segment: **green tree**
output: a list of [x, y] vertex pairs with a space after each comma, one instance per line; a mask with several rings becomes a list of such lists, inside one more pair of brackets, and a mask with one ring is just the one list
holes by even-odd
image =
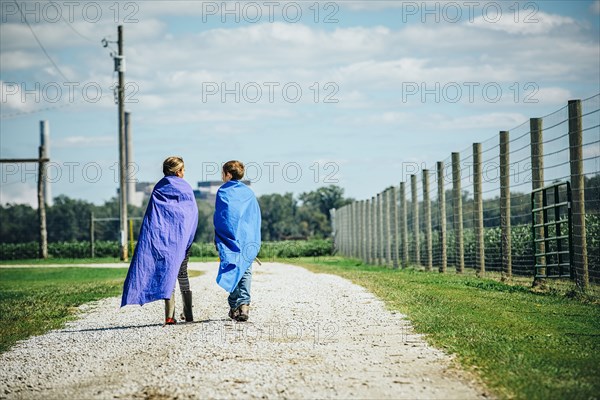
[[300, 231], [302, 237], [319, 238], [327, 238], [332, 232], [331, 224], [326, 215], [325, 215], [319, 210], [311, 206], [305, 204], [298, 207], [297, 218]]
[[0, 204], [0, 243], [20, 243], [38, 241], [39, 230], [37, 210], [28, 205], [22, 204], [8, 204], [4, 206]]
[[299, 199], [304, 205], [315, 208], [326, 217], [329, 222], [330, 219], [330, 210], [334, 208], [337, 209], [347, 204], [351, 203], [354, 200], [349, 198], [344, 198], [344, 189], [335, 185], [329, 185], [331, 186], [321, 187], [314, 191], [302, 193], [299, 195]]
[[296, 222], [297, 203], [292, 193], [287, 193], [283, 195], [275, 194], [262, 195], [258, 199], [261, 210], [262, 218], [261, 234], [262, 240], [273, 241], [279, 240], [300, 235], [300, 228]]
[[63, 195], [55, 197], [53, 206], [48, 208], [47, 217], [48, 242], [69, 241], [78, 241], [89, 240], [89, 228], [90, 214], [94, 206], [90, 203], [82, 200], [75, 200]]

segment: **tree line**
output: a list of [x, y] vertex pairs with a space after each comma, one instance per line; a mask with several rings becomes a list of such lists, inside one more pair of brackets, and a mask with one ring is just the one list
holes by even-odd
[[[292, 193], [263, 195], [258, 197], [262, 215], [262, 236], [264, 241], [275, 241], [295, 239], [327, 238], [331, 233], [329, 209], [342, 207], [353, 200], [344, 197], [344, 189], [335, 185], [331, 185], [308, 192], [302, 193], [296, 197]], [[47, 229], [49, 242], [90, 241], [90, 225], [92, 212], [95, 218], [112, 218], [120, 216], [118, 198], [113, 198], [100, 206], [80, 199], [74, 199], [63, 195], [54, 198], [53, 206], [47, 207]], [[37, 209], [25, 204], [0, 204], [0, 243], [23, 243], [38, 241], [38, 222]], [[214, 238], [213, 221], [214, 205], [198, 199], [199, 218], [195, 242], [212, 242]], [[95, 221], [94, 226], [95, 240], [118, 241], [119, 235], [119, 221]], [[133, 220], [133, 236], [137, 238], [148, 199], [139, 207], [128, 205], [128, 217], [137, 219]]]
[[[329, 209], [340, 208], [354, 200], [344, 196], [344, 189], [334, 184], [296, 195], [292, 193], [263, 195], [258, 197], [262, 215], [262, 238], [266, 241], [323, 238], [329, 237], [332, 232]], [[119, 205], [116, 197], [100, 205], [62, 195], [55, 198], [53, 206], [47, 208], [47, 222], [48, 238], [50, 242], [85, 241], [90, 240], [90, 217], [93, 212], [95, 218], [119, 217]], [[21, 243], [38, 241], [38, 223], [37, 210], [28, 205], [18, 204], [0, 205], [0, 243]], [[212, 243], [214, 238], [213, 223], [214, 204], [198, 200], [199, 220], [195, 241], [199, 242]], [[530, 193], [512, 192], [511, 197], [511, 222], [513, 226], [531, 223]], [[585, 201], [587, 214], [600, 214], [600, 174], [585, 178]], [[119, 235], [119, 221], [100, 221], [95, 224], [95, 240], [118, 241]], [[500, 210], [498, 197], [485, 199], [483, 203], [484, 215], [484, 225], [488, 227], [499, 226]], [[465, 229], [473, 226], [473, 196], [464, 190], [462, 198]], [[143, 218], [148, 200], [140, 207], [128, 206], [128, 217]], [[452, 223], [452, 193], [449, 189], [446, 193], [446, 206], [448, 223]], [[133, 234], [136, 239], [139, 232], [141, 220], [133, 220]], [[437, 213], [432, 212], [433, 228], [439, 223]], [[410, 215], [412, 208], [409, 196], [406, 204]], [[431, 200], [432, 211], [437, 209], [436, 200]], [[423, 203], [419, 202], [419, 212], [423, 213]]]

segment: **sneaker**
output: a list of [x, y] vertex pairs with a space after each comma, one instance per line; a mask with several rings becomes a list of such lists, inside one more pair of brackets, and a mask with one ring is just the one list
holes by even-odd
[[238, 320], [237, 319], [237, 318], [239, 314], [239, 308], [235, 309], [231, 308], [229, 311], [228, 315], [230, 319]]
[[172, 325], [176, 324], [176, 320], [173, 318], [166, 318], [165, 323], [165, 325]]
[[247, 321], [249, 317], [249, 305], [245, 304], [243, 304], [236, 310], [238, 310], [238, 314], [236, 320], [242, 322]]

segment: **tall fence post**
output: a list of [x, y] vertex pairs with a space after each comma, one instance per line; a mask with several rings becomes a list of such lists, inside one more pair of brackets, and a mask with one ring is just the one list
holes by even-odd
[[370, 199], [366, 199], [364, 208], [365, 222], [365, 263], [370, 265], [371, 261], [371, 239], [372, 241], [371, 232], [371, 212], [370, 214], [371, 204]]
[[352, 258], [356, 258], [356, 201], [352, 202], [352, 206], [350, 207], [351, 219], [350, 218], [351, 224], [350, 231], [352, 235], [351, 238], [352, 241], [350, 247], [350, 255]]
[[422, 169], [423, 201], [423, 210], [425, 230], [426, 254], [427, 259], [425, 267], [427, 271], [431, 271], [433, 264], [432, 237], [432, 223], [430, 205], [430, 199], [429, 192], [430, 194], [429, 181], [429, 169]]
[[385, 266], [391, 266], [391, 247], [392, 243], [391, 230], [391, 220], [390, 216], [391, 212], [390, 199], [390, 190], [386, 189], [383, 194], [384, 200], [384, 219], [385, 255]]
[[394, 185], [390, 190], [391, 202], [390, 200], [391, 213], [392, 235], [392, 266], [395, 270], [399, 267], [398, 260], [398, 210], [397, 189]]
[[354, 258], [360, 258], [361, 241], [360, 234], [360, 202], [355, 200], [354, 205]]
[[371, 264], [377, 264], [377, 256], [376, 252], [377, 248], [377, 240], [376, 211], [376, 198], [374, 195], [371, 199], [371, 211], [370, 209], [371, 217], [371, 238], [372, 236], [371, 245]]
[[352, 202], [351, 204], [350, 211], [350, 216], [351, 216], [350, 220], [351, 226], [350, 225], [351, 241], [350, 255], [352, 258], [356, 258], [356, 202]]
[[405, 182], [400, 182], [400, 196], [401, 216], [402, 254], [402, 264], [403, 268], [407, 268], [409, 263], [408, 230], [408, 221], [407, 217], [408, 213], [407, 211]]
[[345, 217], [344, 215], [345, 223], [345, 238], [344, 243], [345, 241], [344, 252], [346, 257], [350, 257], [350, 250], [351, 248], [350, 244], [351, 223], [351, 219], [350, 221], [351, 215], [350, 211], [351, 209], [351, 205], [349, 202], [349, 204], [345, 206]]
[[90, 221], [90, 249], [91, 255], [90, 253], [91, 258], [95, 258], [95, 239], [94, 218], [94, 214], [95, 213], [91, 212]]
[[360, 217], [360, 235], [361, 241], [360, 245], [361, 253], [361, 259], [363, 263], [366, 263], [366, 247], [367, 237], [366, 222], [365, 205], [365, 201], [361, 200], [359, 203]]
[[446, 209], [445, 198], [444, 183], [445, 179], [444, 172], [444, 161], [437, 161], [438, 195], [438, 205], [440, 226], [439, 229], [440, 255], [440, 260], [439, 273], [445, 273], [447, 268], [447, 255], [446, 232]]
[[460, 157], [460, 153], [456, 152], [452, 152], [453, 196], [453, 218], [455, 238], [456, 266], [456, 273], [464, 273], [464, 249], [463, 226], [462, 203], [461, 176]]
[[511, 210], [510, 187], [510, 152], [509, 131], [501, 131], [500, 136], [500, 212], [501, 236], [502, 266], [502, 275], [504, 279], [510, 279], [512, 276], [512, 257], [511, 234]]
[[386, 262], [385, 257], [386, 240], [385, 235], [385, 219], [384, 210], [385, 212], [384, 203], [385, 194], [383, 190], [380, 194], [380, 200], [378, 205], [379, 211], [379, 236], [380, 240], [379, 247], [380, 261], [380, 265], [385, 265]]
[[[532, 190], [544, 187], [543, 156], [543, 118], [530, 118], [530, 137], [532, 173]], [[545, 253], [545, 247], [546, 243], [540, 240], [534, 247], [534, 260], [536, 265], [546, 266], [546, 257], [536, 257], [535, 254], [541, 253]], [[539, 237], [543, 238], [543, 216], [540, 212], [534, 214], [536, 216], [534, 224], [539, 226], [533, 229], [534, 239]], [[536, 208], [542, 207], [543, 201], [543, 194], [541, 191], [535, 194], [535, 200]], [[540, 274], [545, 275], [546, 268], [539, 269]], [[534, 285], [539, 285], [541, 281], [534, 278]], [[534, 275], [536, 270], [534, 267]], [[537, 234], [540, 230], [540, 235]]]
[[478, 267], [477, 275], [481, 277], [485, 274], [485, 258], [484, 235], [482, 186], [482, 158], [481, 143], [473, 143], [473, 168], [474, 180], [473, 184], [474, 192], [475, 234], [476, 232], [476, 264]]
[[339, 246], [338, 250], [340, 255], [345, 256], [344, 251], [344, 238], [345, 234], [344, 219], [344, 213], [345, 205], [338, 210], [336, 212], [338, 220], [338, 238]]
[[414, 248], [415, 266], [421, 266], [420, 254], [419, 228], [419, 208], [417, 192], [417, 176], [413, 174], [411, 177], [412, 211], [412, 224], [414, 240]]
[[360, 234], [359, 236], [360, 228], [360, 217], [358, 207], [358, 201], [354, 201], [354, 226], [353, 224], [354, 231], [354, 258], [359, 258], [360, 256]]
[[586, 290], [589, 285], [589, 279], [587, 246], [585, 212], [585, 202], [583, 165], [582, 142], [582, 111], [581, 100], [571, 100], [568, 102], [569, 118], [569, 136], [570, 158], [571, 191], [572, 199], [572, 221], [573, 261], [573, 266], [575, 270], [575, 276], [577, 284], [582, 290]]
[[374, 209], [375, 217], [375, 232], [376, 236], [375, 249], [375, 261], [374, 259], [376, 265], [380, 265], [381, 263], [380, 243], [381, 239], [380, 230], [381, 229], [380, 224], [380, 205], [381, 197], [379, 193], [375, 197], [375, 211]]
[[502, 254], [502, 279], [510, 279], [512, 276], [512, 243], [510, 229], [510, 134], [506, 131], [501, 131], [500, 134], [500, 222]]
[[345, 226], [345, 211], [346, 205], [339, 210], [339, 228], [340, 226], [339, 235], [339, 241], [340, 245], [339, 250], [341, 255], [345, 256], [345, 252], [344, 254], [345, 248], [345, 243], [344, 243], [346, 231]]

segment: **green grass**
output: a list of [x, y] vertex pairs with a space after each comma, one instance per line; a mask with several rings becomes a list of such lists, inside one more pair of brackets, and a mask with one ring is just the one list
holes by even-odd
[[102, 258], [79, 258], [75, 259], [71, 258], [67, 258], [29, 259], [7, 260], [0, 260], [0, 265], [37, 265], [41, 266], [53, 264], [63, 264], [67, 265], [82, 264], [93, 264], [114, 263], [118, 263], [122, 262], [117, 258], [109, 257], [104, 257]]
[[[0, 268], [0, 352], [4, 352], [17, 342], [34, 335], [40, 335], [50, 330], [62, 327], [66, 321], [73, 319], [78, 305], [108, 297], [117, 296], [121, 294], [123, 284], [128, 268], [92, 268], [60, 267], [50, 268], [28, 267], [26, 268]], [[189, 270], [189, 277], [198, 276], [202, 272]]]
[[597, 399], [600, 392], [600, 305], [588, 298], [573, 298], [553, 292], [539, 293], [523, 286], [506, 284], [489, 279], [419, 271], [413, 269], [395, 270], [364, 265], [360, 261], [331, 257], [316, 259], [306, 258], [287, 262], [303, 266], [315, 272], [337, 274], [364, 287], [385, 301], [388, 307], [408, 315], [417, 331], [427, 334], [427, 340], [433, 345], [455, 354], [462, 365], [478, 373], [495, 395], [504, 398], [535, 399]]

